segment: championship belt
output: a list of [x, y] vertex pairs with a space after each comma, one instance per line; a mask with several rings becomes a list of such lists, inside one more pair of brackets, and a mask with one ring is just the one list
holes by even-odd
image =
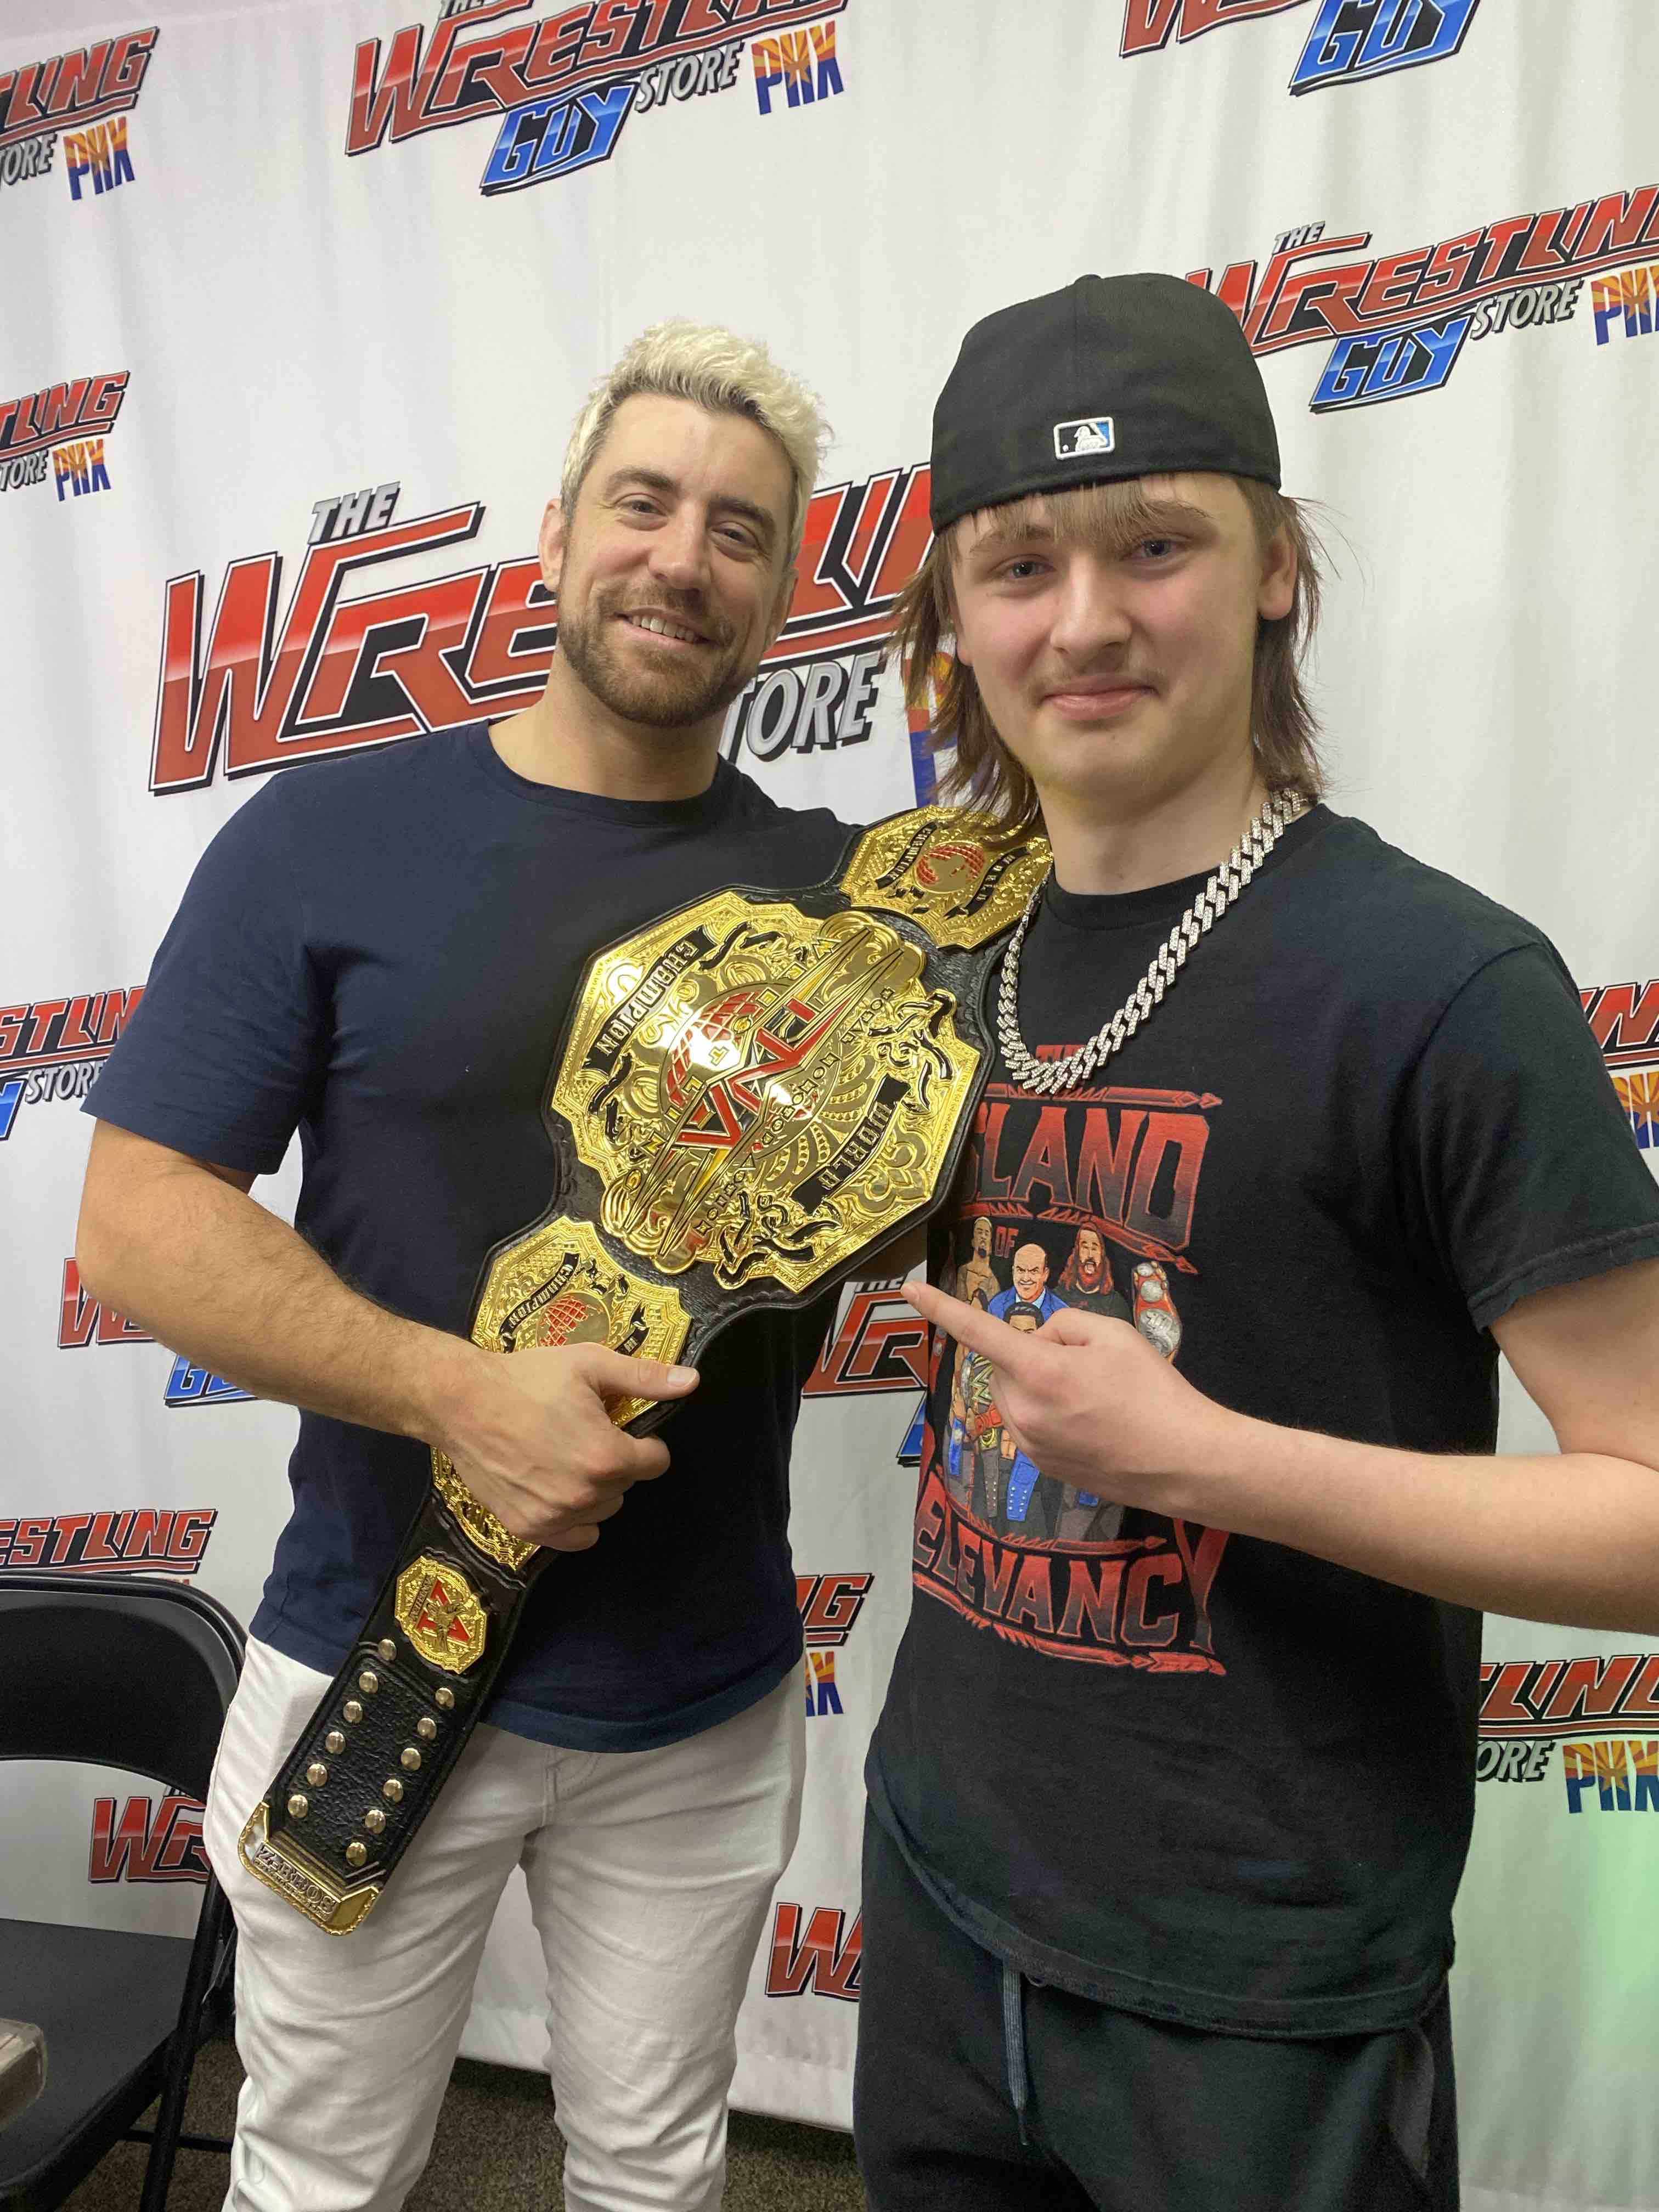
[[[695, 1364], [715, 1334], [751, 1309], [799, 1307], [940, 1203], [954, 1175], [990, 1055], [981, 1003], [997, 945], [1014, 927], [1049, 862], [1043, 840], [1012, 838], [989, 817], [934, 806], [893, 817], [858, 836], [836, 878], [803, 894], [736, 888], [705, 896], [592, 957], [582, 972], [543, 1107], [559, 1167], [549, 1212], [489, 1255], [475, 1304], [471, 1340], [495, 1352], [592, 1341], [670, 1363]], [[509, 1533], [434, 1449], [432, 1486], [355, 1647], [241, 1834], [246, 1868], [328, 1933], [349, 1934], [370, 1911], [453, 1765], [499, 1672], [532, 1583], [555, 1554]], [[636, 1434], [657, 1425], [673, 1407], [634, 1398], [613, 1404], [612, 1419]]]

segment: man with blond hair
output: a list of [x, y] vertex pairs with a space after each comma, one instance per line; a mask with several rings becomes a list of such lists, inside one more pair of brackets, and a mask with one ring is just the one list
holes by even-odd
[[[489, 1249], [547, 1206], [553, 1165], [539, 1103], [574, 982], [589, 953], [667, 910], [732, 881], [787, 889], [824, 880], [845, 840], [830, 814], [782, 810], [719, 756], [722, 717], [781, 630], [825, 434], [815, 399], [761, 349], [720, 330], [668, 323], [631, 345], [581, 414], [539, 537], [542, 577], [558, 599], [559, 637], [544, 696], [524, 713], [271, 781], [206, 851], [155, 961], [143, 1006], [89, 1101], [96, 1121], [77, 1248], [84, 1279], [167, 1343], [252, 1391], [301, 1407], [293, 1496], [221, 1751], [204, 1832], [239, 1922], [238, 2040], [246, 2069], [228, 2203], [238, 2212], [392, 2212], [423, 2166], [496, 1899], [521, 1867], [548, 1966], [553, 2081], [572, 2212], [700, 2211], [720, 2199], [736, 2015], [771, 1890], [793, 1846], [803, 1759], [799, 1627], [786, 1532], [788, 1440], [824, 1315], [757, 1313], [717, 1339], [698, 1375], [580, 1342], [494, 1357], [467, 1340], [474, 1285]], [[434, 1446], [511, 1533], [567, 1554], [535, 1583], [490, 1704], [378, 1910], [343, 1943], [304, 1920], [239, 1864], [237, 1834], [349, 1649], [428, 1483]], [[294, 1231], [247, 1196], [299, 1132], [304, 1173]], [[681, 1401], [666, 1446], [613, 1428], [608, 1397]]]
[[[1534, 927], [1327, 808], [1297, 659], [1315, 612], [1309, 536], [1280, 483], [1273, 416], [1245, 336], [1223, 302], [1175, 276], [1078, 279], [971, 329], [933, 418], [933, 550], [901, 615], [913, 686], [951, 637], [939, 731], [981, 799], [1046, 829], [1054, 866], [1002, 957], [993, 1068], [963, 1214], [935, 1228], [931, 1279], [967, 1249], [974, 1211], [1040, 1244], [1086, 1215], [1131, 1267], [1135, 1319], [1063, 1304], [1035, 1331], [921, 1285], [916, 1308], [991, 1370], [999, 1417], [1061, 1510], [1051, 1539], [979, 1522], [939, 1472], [949, 1401], [936, 1382], [915, 1525], [915, 1601], [869, 1761], [856, 2135], [873, 2212], [1451, 2212], [1458, 2189], [1448, 1992], [1452, 1905], [1470, 1832], [1480, 1681], [1480, 1611], [1650, 1634], [1659, 1629], [1659, 1204], [1560, 959]], [[1494, 1456], [1498, 1350], [1553, 1425], [1561, 1453]]]

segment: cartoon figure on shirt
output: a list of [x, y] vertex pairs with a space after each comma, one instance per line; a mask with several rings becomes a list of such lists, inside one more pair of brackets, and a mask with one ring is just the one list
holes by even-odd
[[1007, 1318], [1015, 1304], [1031, 1305], [1039, 1314], [1039, 1325], [1068, 1303], [1047, 1288], [1051, 1267], [1048, 1253], [1042, 1244], [1033, 1241], [1019, 1245], [1012, 1257], [1012, 1287], [998, 1292], [989, 1302], [988, 1310], [994, 1317]]
[[959, 1506], [982, 1519], [994, 1516], [1001, 1504], [1004, 1469], [1002, 1419], [993, 1398], [993, 1369], [981, 1354], [959, 1352], [952, 1386], [950, 1433], [946, 1458], [946, 1486]]
[[[980, 1470], [986, 1519], [1005, 1527], [1024, 1522], [1041, 1472], [1009, 1435], [996, 1404], [993, 1401], [980, 1436]], [[998, 1291], [988, 1309], [1012, 1328], [1032, 1333], [1067, 1302], [1048, 1289], [1048, 1251], [1035, 1242], [1022, 1244], [1013, 1256], [1013, 1287]], [[986, 1464], [994, 1443], [996, 1464]]]
[[988, 1218], [981, 1215], [972, 1220], [971, 1249], [968, 1260], [947, 1274], [946, 1286], [951, 1294], [969, 1304], [987, 1309], [1001, 1287], [991, 1262], [992, 1224]]
[[[1040, 1471], [1004, 1425], [1000, 1431], [1003, 1456], [1009, 1462], [1005, 1510], [1006, 1522], [1009, 1527], [1026, 1523], [1038, 1482], [1042, 1480]], [[1006, 1304], [1002, 1315], [1011, 1328], [1023, 1334], [1035, 1333], [1048, 1316], [1038, 1305], [1021, 1299]], [[1058, 1310], [1064, 1302], [1054, 1297], [1051, 1310]], [[1046, 1528], [1032, 1533], [1048, 1534]]]
[[1128, 1322], [1133, 1316], [1130, 1303], [1115, 1285], [1104, 1238], [1099, 1228], [1086, 1224], [1078, 1230], [1073, 1249], [1060, 1273], [1058, 1287], [1066, 1305]]
[[[981, 1435], [995, 1428], [985, 1448], [1000, 1455], [1000, 1420], [991, 1398], [991, 1373], [987, 1363], [958, 1345], [955, 1350], [945, 1472], [946, 1486], [962, 1505], [969, 1507], [976, 1488], [1001, 1490], [1000, 1467], [981, 1474], [977, 1462]], [[988, 1218], [981, 1215], [972, 1221], [970, 1255], [946, 1278], [952, 1294], [988, 1310], [1002, 1291], [991, 1261], [992, 1228]]]

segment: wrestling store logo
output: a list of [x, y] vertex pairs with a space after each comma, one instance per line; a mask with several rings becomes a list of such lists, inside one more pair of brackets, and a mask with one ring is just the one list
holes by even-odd
[[1564, 206], [1504, 217], [1436, 241], [1380, 256], [1364, 255], [1371, 232], [1327, 237], [1323, 222], [1310, 222], [1281, 234], [1259, 278], [1255, 260], [1230, 263], [1217, 284], [1210, 266], [1188, 271], [1188, 280], [1216, 293], [1237, 314], [1258, 357], [1307, 344], [1332, 346], [1310, 399], [1310, 411], [1325, 414], [1400, 399], [1443, 389], [1469, 341], [1571, 321], [1587, 278], [1659, 251], [1659, 185], [1647, 185]]
[[832, 19], [844, 11], [848, 0], [599, 0], [508, 24], [532, 0], [447, 0], [429, 36], [420, 24], [404, 25], [392, 35], [383, 61], [380, 39], [364, 40], [356, 49], [345, 149], [353, 157], [436, 130], [486, 119], [497, 125], [478, 188], [486, 198], [523, 190], [611, 160], [631, 118], [735, 87], [740, 79], [745, 42], [754, 33], [753, 74], [760, 113], [807, 105], [843, 90]]
[[[540, 697], [556, 635], [556, 610], [533, 557], [477, 564], [348, 599], [344, 589], [360, 573], [473, 540], [486, 513], [476, 500], [398, 522], [399, 483], [391, 482], [317, 501], [294, 586], [282, 606], [283, 556], [273, 550], [236, 558], [226, 568], [204, 643], [205, 575], [198, 570], [167, 580], [149, 787], [157, 794], [204, 787], [219, 769], [230, 780], [516, 712]], [[745, 750], [761, 762], [859, 744], [870, 738], [892, 606], [929, 543], [927, 467], [908, 465], [817, 490], [810, 503], [791, 612], [760, 671], [728, 710], [721, 745], [729, 758]]]
[[927, 1325], [904, 1298], [902, 1277], [848, 1283], [842, 1290], [836, 1322], [802, 1392], [808, 1398], [881, 1392], [914, 1391], [926, 1389]]
[[1659, 264], [1639, 264], [1611, 276], [1593, 280], [1591, 302], [1596, 346], [1607, 346], [1616, 335], [1636, 337], [1653, 335], [1655, 328], [1655, 301], [1659, 299]]
[[216, 1509], [106, 1509], [0, 1519], [0, 1573], [47, 1569], [59, 1572], [163, 1574], [171, 1577], [193, 1577], [198, 1571], [217, 1517]]
[[185, 1354], [175, 1355], [163, 1395], [164, 1405], [174, 1408], [204, 1405], [252, 1402], [252, 1394], [191, 1360]]
[[782, 105], [788, 110], [813, 104], [845, 90], [836, 56], [836, 26], [833, 21], [811, 24], [805, 31], [785, 31], [775, 38], [758, 38], [750, 48], [758, 111], [764, 116], [775, 112], [781, 87]]
[[808, 1719], [843, 1713], [836, 1679], [836, 1652], [845, 1646], [875, 1579], [872, 1572], [842, 1572], [797, 1575], [797, 1596], [804, 1637], [803, 1681]]
[[1642, 985], [1630, 982], [1586, 988], [1580, 994], [1583, 1009], [1605, 1061], [1621, 1105], [1629, 1118], [1638, 1147], [1659, 1154], [1659, 979], [1651, 979]]
[[843, 1908], [821, 1905], [809, 1911], [798, 1903], [780, 1900], [775, 1908], [766, 1969], [765, 1993], [768, 1997], [793, 1998], [811, 1994], [854, 2003], [859, 1998], [861, 1961], [861, 1914], [848, 1916]]
[[88, 1876], [91, 1884], [206, 1882], [210, 1871], [202, 1840], [203, 1802], [178, 1793], [167, 1793], [158, 1804], [147, 1796], [130, 1796], [123, 1807], [114, 1796], [94, 1798]]
[[105, 434], [113, 427], [126, 393], [131, 372], [121, 371], [79, 377], [0, 402], [0, 492], [54, 480], [58, 501], [110, 489]]
[[[58, 1348], [83, 1350], [88, 1344], [149, 1343], [157, 1340], [112, 1308], [101, 1305], [83, 1285], [76, 1260], [65, 1259], [58, 1316]], [[191, 1362], [185, 1355], [176, 1355], [164, 1390], [164, 1401], [169, 1407], [213, 1402], [249, 1401], [251, 1394]]]
[[88, 1095], [100, 1066], [143, 996], [143, 985], [126, 989], [116, 988], [0, 1007], [0, 1142], [9, 1139], [21, 1109], [49, 1102], [78, 1104]]
[[[1288, 83], [1292, 94], [1361, 82], [1443, 60], [1458, 53], [1480, 0], [1322, 0]], [[1125, 58], [1164, 49], [1173, 36], [1182, 45], [1217, 28], [1304, 7], [1309, 0], [1126, 0], [1120, 51]]]
[[72, 1257], [64, 1260], [58, 1328], [58, 1346], [63, 1349], [83, 1349], [94, 1341], [99, 1345], [155, 1342], [154, 1336], [137, 1327], [114, 1309], [103, 1305], [84, 1287], [76, 1261]]
[[52, 174], [61, 135], [64, 140], [64, 172], [71, 201], [92, 200], [134, 179], [125, 115], [137, 106], [159, 38], [158, 27], [149, 27], [0, 71], [0, 190]]
[[805, 1399], [879, 1393], [910, 1393], [913, 1398], [897, 1446], [898, 1464], [918, 1465], [927, 1382], [927, 1326], [903, 1297], [902, 1277], [850, 1282], [842, 1291], [836, 1322], [802, 1391]]
[[1484, 1662], [1476, 1772], [1478, 1781], [1535, 1782], [1547, 1778], [1558, 1746], [1568, 1813], [1659, 1811], [1659, 1652], [1630, 1652], [1565, 1659]]

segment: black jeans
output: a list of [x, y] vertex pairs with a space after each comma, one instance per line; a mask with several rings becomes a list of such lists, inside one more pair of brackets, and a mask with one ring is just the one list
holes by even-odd
[[1382, 2033], [1291, 2040], [1212, 2033], [1156, 2021], [1027, 1981], [967, 1938], [933, 1904], [873, 1817], [866, 1816], [863, 1881], [863, 1936], [854, 2132], [872, 2212], [1455, 2212], [1458, 2198], [1455, 2113], [1448, 1999], [1444, 1988], [1417, 2025]]

